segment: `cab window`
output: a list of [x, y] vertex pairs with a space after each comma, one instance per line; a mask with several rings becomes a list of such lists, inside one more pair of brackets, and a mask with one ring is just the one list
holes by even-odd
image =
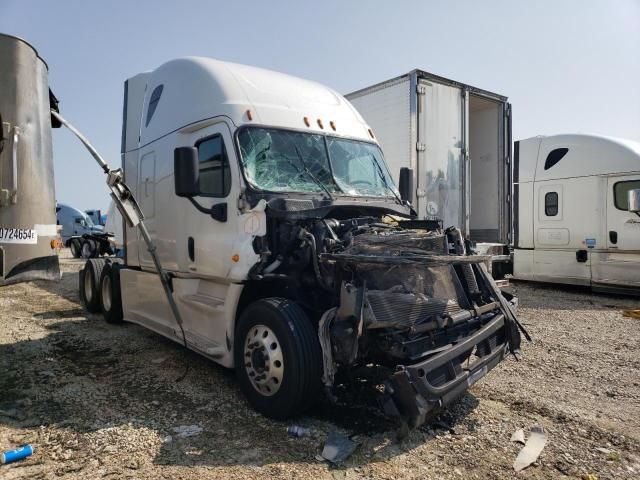
[[549, 192], [545, 194], [545, 216], [556, 216], [558, 213], [558, 192]]
[[226, 149], [221, 135], [215, 135], [198, 142], [196, 146], [198, 150], [199, 168], [199, 185], [200, 195], [204, 196], [219, 197], [226, 197], [230, 191], [231, 181], [231, 177], [228, 159]]
[[613, 187], [614, 193], [614, 204], [616, 208], [620, 210], [627, 211], [628, 209], [628, 191], [636, 189], [640, 189], [640, 180], [635, 180], [631, 181], [624, 181], [615, 183]]

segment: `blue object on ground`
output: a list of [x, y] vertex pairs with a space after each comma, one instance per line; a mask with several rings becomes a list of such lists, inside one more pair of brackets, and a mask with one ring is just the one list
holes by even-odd
[[33, 448], [29, 443], [17, 449], [10, 450], [3, 452], [0, 456], [0, 463], [6, 464], [21, 460], [33, 454]]

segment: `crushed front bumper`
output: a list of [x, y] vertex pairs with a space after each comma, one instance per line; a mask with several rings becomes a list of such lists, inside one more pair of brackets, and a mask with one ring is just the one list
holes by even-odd
[[[507, 321], [502, 313], [498, 314], [476, 332], [448, 349], [416, 364], [396, 366], [396, 371], [386, 382], [381, 405], [386, 414], [399, 418], [404, 426], [410, 428], [418, 427], [440, 408], [460, 397], [466, 390], [500, 362], [509, 351]], [[477, 359], [467, 368], [463, 368], [463, 364], [475, 348]]]

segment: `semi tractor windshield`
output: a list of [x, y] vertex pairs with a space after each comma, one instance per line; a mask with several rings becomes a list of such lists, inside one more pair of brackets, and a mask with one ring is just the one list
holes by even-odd
[[256, 127], [242, 129], [238, 135], [241, 158], [247, 180], [257, 189], [278, 192], [320, 192], [343, 194], [354, 196], [397, 197], [398, 192], [388, 171], [381, 151], [377, 145], [361, 141], [349, 140], [330, 136]]

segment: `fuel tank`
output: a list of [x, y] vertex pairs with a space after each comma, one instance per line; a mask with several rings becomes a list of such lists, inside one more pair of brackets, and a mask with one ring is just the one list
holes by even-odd
[[57, 101], [50, 91], [48, 81], [48, 66], [32, 45], [19, 38], [0, 33], [0, 155], [0, 285], [38, 279], [56, 280], [60, 278], [58, 257], [50, 242], [57, 237], [52, 146], [52, 121], [50, 110], [52, 106], [57, 109]]

